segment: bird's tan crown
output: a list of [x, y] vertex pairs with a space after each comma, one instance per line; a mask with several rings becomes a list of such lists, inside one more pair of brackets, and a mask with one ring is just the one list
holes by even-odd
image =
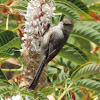
[[63, 21], [63, 23], [68, 24], [73, 24], [73, 20], [68, 18], [64, 18]]

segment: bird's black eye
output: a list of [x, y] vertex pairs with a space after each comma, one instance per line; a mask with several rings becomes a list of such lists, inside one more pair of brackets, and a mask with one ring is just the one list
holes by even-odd
[[62, 25], [67, 26], [71, 26], [71, 24], [67, 24], [65, 23]]

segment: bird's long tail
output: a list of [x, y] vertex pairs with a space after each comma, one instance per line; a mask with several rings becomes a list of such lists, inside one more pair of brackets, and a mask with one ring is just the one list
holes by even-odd
[[45, 64], [46, 57], [43, 57], [39, 67], [35, 75], [33, 80], [32, 81], [31, 86], [30, 84], [29, 89], [35, 89], [36, 86], [38, 82], [40, 76], [44, 67], [46, 63]]

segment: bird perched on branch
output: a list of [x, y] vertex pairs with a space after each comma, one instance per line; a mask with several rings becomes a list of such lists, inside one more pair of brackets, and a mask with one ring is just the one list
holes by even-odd
[[49, 62], [58, 54], [66, 42], [68, 38], [70, 33], [71, 33], [72, 30], [74, 25], [72, 20], [68, 18], [64, 18], [58, 25], [50, 28], [49, 29], [43, 36], [43, 39], [41, 43], [41, 51], [43, 54], [43, 56], [39, 67], [30, 86], [29, 85], [29, 89], [35, 89], [36, 86], [38, 82], [40, 76], [45, 65], [49, 64], [47, 63]]

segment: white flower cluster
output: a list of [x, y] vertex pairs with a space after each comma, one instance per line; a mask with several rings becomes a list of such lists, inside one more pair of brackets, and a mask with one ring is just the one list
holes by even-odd
[[55, 7], [53, 7], [53, 1], [51, 0], [31, 0], [28, 4], [27, 10], [25, 15], [24, 13], [24, 15], [26, 20], [25, 22], [25, 26], [24, 31], [25, 33], [22, 38], [23, 44], [21, 45], [22, 49], [20, 50], [21, 52], [28, 51], [39, 51], [40, 49], [40, 43], [42, 35], [45, 31], [47, 27], [48, 22], [49, 24], [49, 19], [50, 19], [52, 15], [53, 17], [53, 13], [55, 9]]
[[[6, 99], [1, 98], [0, 100], [23, 100], [21, 96], [17, 94], [16, 96], [12, 96], [11, 98], [4, 98]], [[25, 95], [25, 100], [30, 100], [27, 95], [26, 97]], [[33, 98], [33, 100], [34, 100], [34, 99]]]

